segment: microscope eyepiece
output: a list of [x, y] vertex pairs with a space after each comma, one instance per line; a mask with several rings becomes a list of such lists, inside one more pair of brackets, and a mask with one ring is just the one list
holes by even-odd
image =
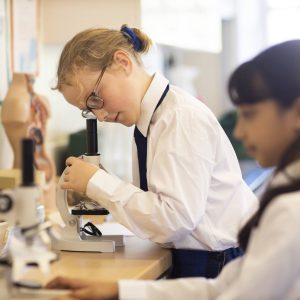
[[86, 155], [89, 156], [97, 155], [98, 153], [98, 146], [97, 127], [97, 119], [93, 118], [94, 119], [90, 118], [91, 119], [86, 119], [86, 127], [87, 131], [86, 135], [87, 139], [87, 151]]
[[32, 139], [28, 138], [24, 138], [23, 140], [22, 138], [22, 181], [21, 185], [24, 186], [33, 186], [34, 184], [34, 144]]

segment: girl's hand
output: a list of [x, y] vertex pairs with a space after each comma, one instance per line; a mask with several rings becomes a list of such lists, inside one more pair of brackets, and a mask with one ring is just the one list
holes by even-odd
[[45, 288], [48, 289], [78, 289], [87, 287], [93, 284], [95, 284], [96, 283], [91, 281], [80, 279], [73, 279], [65, 277], [58, 276], [46, 284]]
[[60, 289], [72, 289], [73, 291], [68, 295], [56, 298], [56, 300], [74, 300], [78, 299], [85, 300], [118, 300], [118, 286], [116, 282], [97, 282], [89, 281], [78, 279], [71, 279], [63, 277], [58, 277], [46, 284], [45, 288]]
[[106, 282], [104, 283], [100, 283], [91, 285], [85, 288], [79, 289], [78, 289], [67, 295], [61, 298], [62, 297], [55, 299], [58, 300], [69, 300], [73, 299], [79, 300], [77, 299], [86, 300], [118, 300], [118, 287], [117, 283]]
[[69, 189], [73, 190], [77, 192], [85, 193], [88, 182], [90, 179], [99, 169], [98, 167], [79, 158], [73, 157], [69, 157], [66, 161], [67, 166], [64, 172], [64, 176], [63, 178], [64, 182], [61, 184], [61, 188], [64, 189]]

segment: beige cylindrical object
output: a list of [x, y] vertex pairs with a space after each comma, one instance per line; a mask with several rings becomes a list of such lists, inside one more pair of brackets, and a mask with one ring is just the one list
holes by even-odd
[[29, 124], [30, 114], [30, 104], [31, 98], [27, 88], [27, 80], [25, 74], [21, 73], [14, 73], [11, 84], [2, 104], [1, 119], [5, 132], [12, 147], [14, 155], [13, 168], [20, 168], [21, 166], [20, 156], [21, 150], [21, 146], [20, 142], [22, 138], [26, 136]]
[[31, 97], [28, 91], [26, 75], [23, 73], [14, 73], [10, 87], [3, 102], [2, 107], [2, 115], [1, 117], [3, 124], [15, 122], [20, 123], [24, 123], [29, 122], [30, 114], [30, 103]]

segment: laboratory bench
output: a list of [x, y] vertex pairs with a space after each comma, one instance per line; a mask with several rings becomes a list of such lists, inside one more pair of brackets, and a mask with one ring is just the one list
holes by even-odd
[[[120, 279], [158, 279], [164, 275], [169, 269], [171, 265], [171, 254], [168, 249], [164, 249], [152, 242], [146, 240], [142, 240], [134, 236], [125, 237], [125, 246], [117, 247], [115, 253], [77, 252], [60, 251], [58, 260], [52, 263], [48, 274], [44, 274], [40, 271], [32, 267], [28, 267], [26, 273], [23, 277], [23, 282], [32, 283], [37, 283], [44, 285], [50, 280], [57, 276], [66, 276], [72, 278], [97, 281], [116, 281]], [[32, 299], [39, 300], [50, 300], [69, 291], [56, 291], [40, 289], [36, 290], [21, 288], [13, 291], [11, 295], [3, 294], [4, 291], [0, 291], [0, 299], [15, 300]]]
[[66, 276], [76, 278], [98, 280], [115, 281], [121, 279], [158, 279], [167, 272], [171, 265], [171, 254], [168, 249], [164, 249], [154, 243], [147, 240], [142, 240], [134, 236], [125, 237], [125, 245], [121, 247], [116, 247], [115, 253], [102, 253], [74, 252], [60, 251], [58, 260], [52, 263], [48, 274], [41, 274], [41, 272], [33, 269], [28, 271], [26, 275], [26, 279], [31, 280], [38, 280], [42, 285], [57, 276]]

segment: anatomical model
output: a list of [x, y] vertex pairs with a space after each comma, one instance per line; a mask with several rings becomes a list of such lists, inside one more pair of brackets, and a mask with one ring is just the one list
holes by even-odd
[[22, 73], [14, 73], [11, 84], [2, 106], [2, 122], [9, 141], [12, 147], [14, 156], [13, 168], [21, 169], [21, 139], [27, 137], [31, 138], [35, 141], [34, 162], [35, 168], [45, 174], [45, 183], [43, 187], [44, 191], [44, 203], [46, 210], [50, 210], [54, 209], [55, 197], [55, 167], [53, 159], [47, 152], [46, 145], [47, 123], [50, 113], [49, 104], [46, 98], [35, 93], [33, 88], [34, 80], [34, 76]]

